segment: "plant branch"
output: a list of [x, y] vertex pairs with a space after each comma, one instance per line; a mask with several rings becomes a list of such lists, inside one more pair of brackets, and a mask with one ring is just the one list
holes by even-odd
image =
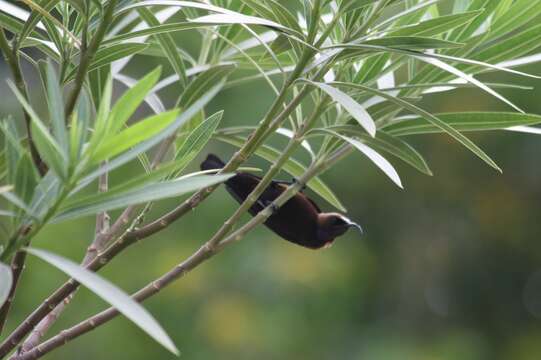
[[[27, 339], [23, 343], [20, 348], [20, 354], [24, 353], [30, 350], [37, 345], [38, 345], [40, 340], [56, 321], [64, 310], [74, 297], [75, 293], [72, 293], [59, 304], [44, 318], [40, 321], [32, 331]], [[88, 248], [86, 253], [82, 262], [82, 266], [86, 266], [97, 256], [98, 252], [103, 251], [105, 245], [99, 241], [101, 235], [107, 231], [109, 227], [110, 218], [107, 212], [100, 212], [96, 217], [95, 235], [94, 239]], [[98, 192], [102, 193], [108, 191], [108, 172], [106, 172], [98, 178]], [[105, 162], [102, 166], [106, 166]]]
[[6, 301], [0, 309], [0, 335], [6, 322], [15, 294], [19, 279], [24, 269], [26, 256], [26, 252], [22, 251], [18, 251], [15, 255], [11, 263], [11, 269], [13, 278], [13, 282]]
[[258, 184], [246, 198], [233, 214], [222, 226], [207, 243], [210, 251], [230, 232], [233, 227], [240, 219], [243, 214], [250, 209], [273, 180], [275, 176], [282, 168], [285, 163], [302, 142], [304, 134], [314, 121], [319, 117], [321, 110], [324, 106], [324, 102], [320, 102], [316, 107], [309, 118], [302, 124], [291, 139], [286, 147], [272, 165]]
[[[4, 29], [0, 27], [0, 49], [4, 55], [4, 57], [10, 68], [17, 88], [24, 98], [28, 100], [25, 84], [16, 50], [11, 48], [5, 34]], [[13, 282], [6, 301], [0, 309], [0, 334], [1, 334], [9, 313], [15, 294], [20, 277], [25, 266], [26, 252], [16, 252], [11, 262], [11, 266], [13, 277]], [[42, 176], [46, 173], [47, 167], [41, 159], [33, 141], [31, 133], [31, 120], [29, 115], [23, 108], [23, 113], [27, 135], [30, 153], [33, 161], [36, 167]]]
[[[266, 220], [273, 213], [272, 208], [281, 206], [302, 189], [305, 183], [315, 176], [324, 171], [347, 153], [349, 147], [343, 147], [326, 160], [313, 163], [301, 177], [284, 191], [279, 197], [242, 227], [227, 237], [215, 247], [211, 245], [209, 240], [187, 259], [176, 266], [170, 271], [132, 295], [136, 301], [141, 302], [158, 293], [169, 284], [185, 275], [199, 265], [221, 251], [228, 245], [239, 240], [252, 229]], [[24, 354], [16, 357], [12, 360], [28, 360], [37, 359], [55, 349], [109, 321], [119, 314], [115, 308], [110, 308], [68, 329], [62, 331], [57, 335]]]
[[[169, 213], [139, 229], [127, 231], [109, 246], [104, 252], [99, 254], [86, 268], [92, 271], [97, 271], [105, 265], [115, 256], [128, 246], [138, 241], [164, 229], [200, 204], [218, 186], [213, 186], [199, 191]], [[261, 141], [269, 135], [268, 130], [287, 95], [289, 88], [298, 78], [302, 74], [305, 67], [312, 57], [314, 53], [312, 49], [306, 48], [300, 60], [283, 85], [280, 93], [273, 103], [258, 127], [250, 136], [244, 146], [240, 149], [234, 155], [222, 170], [222, 172], [234, 171], [253, 153]], [[13, 349], [52, 309], [78, 288], [79, 284], [75, 280], [71, 279], [59, 288], [30, 314], [0, 346], [0, 358]], [[121, 228], [121, 224], [127, 225], [132, 208], [127, 208], [111, 228], [107, 234], [113, 234]], [[283, 112], [277, 116], [286, 118], [288, 114]], [[290, 112], [296, 107], [288, 107]]]

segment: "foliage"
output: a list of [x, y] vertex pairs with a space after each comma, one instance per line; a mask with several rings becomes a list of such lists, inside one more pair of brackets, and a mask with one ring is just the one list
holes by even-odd
[[[72, 277], [34, 311], [0, 346], [0, 357], [5, 357], [23, 343], [13, 359], [35, 359], [122, 313], [173, 353], [177, 350], [163, 330], [142, 306], [95, 273], [128, 246], [160, 231], [198, 205], [253, 154], [272, 163], [261, 183], [212, 238], [184, 262], [134, 295], [140, 302], [241, 238], [271, 215], [271, 205], [237, 230], [233, 228], [277, 173], [283, 169], [298, 179], [272, 205], [280, 206], [306, 185], [338, 210], [346, 211], [335, 192], [318, 176], [354, 150], [365, 156], [400, 188], [403, 182], [386, 155], [391, 155], [427, 175], [433, 174], [423, 156], [409, 142], [407, 135], [445, 133], [497, 171], [501, 168], [463, 132], [505, 129], [532, 131], [531, 126], [541, 122], [540, 116], [527, 114], [497, 91], [515, 85], [485, 83], [477, 78], [484, 73], [496, 71], [537, 78], [513, 68], [539, 60], [530, 54], [539, 46], [541, 26], [531, 25], [541, 1], [467, 1], [407, 0], [335, 1], [217, 0], [210, 2], [167, 0], [129, 1], [24, 0], [24, 8], [0, 0], [0, 47], [14, 79], [8, 84], [24, 112], [24, 126], [19, 126], [11, 116], [1, 123], [4, 145], [0, 158], [1, 182], [0, 194], [6, 201], [0, 212], [9, 230], [0, 246], [0, 330], [9, 312], [26, 253], [40, 257]], [[219, 92], [262, 79], [276, 95], [262, 119], [253, 119], [253, 127], [221, 127], [222, 111], [208, 116], [205, 108]], [[97, 230], [81, 267], [57, 255], [29, 247], [33, 238], [48, 225], [95, 214]], [[504, 103], [517, 112], [471, 112], [434, 114], [422, 108], [420, 101], [426, 94], [449, 91], [461, 87], [475, 87]], [[41, 343], [40, 337], [53, 324], [80, 282], [114, 307]], [[240, 148], [220, 174], [186, 173], [186, 169], [212, 138]], [[30, 88], [21, 71], [21, 60], [29, 62], [40, 79], [48, 113], [44, 116], [30, 100]], [[170, 75], [163, 76], [161, 67], [150, 69], [139, 81], [125, 74], [128, 63], [141, 56], [156, 56]], [[153, 202], [186, 194], [194, 194], [163, 216], [150, 221], [145, 218]], [[141, 174], [109, 189], [107, 177], [136, 162]], [[195, 52], [173, 36], [178, 32], [191, 34], [201, 41]], [[169, 107], [159, 91], [171, 85], [180, 90], [173, 106]], [[276, 150], [268, 141], [276, 135], [287, 137], [287, 146]], [[130, 87], [113, 103], [113, 85], [118, 82]], [[308, 165], [295, 157], [301, 147], [311, 155]], [[136, 112], [146, 103], [155, 114], [141, 118]], [[109, 210], [123, 209], [122, 213], [109, 225]]]

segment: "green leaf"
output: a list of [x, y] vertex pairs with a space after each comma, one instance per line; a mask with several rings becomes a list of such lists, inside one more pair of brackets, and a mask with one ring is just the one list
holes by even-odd
[[320, 129], [352, 145], [367, 157], [379, 168], [398, 186], [401, 188], [403, 188], [400, 177], [392, 165], [382, 156], [374, 150], [368, 146], [357, 140], [341, 135], [338, 133], [328, 129]]
[[378, 29], [384, 27], [389, 24], [398, 23], [401, 21], [406, 21], [403, 19], [408, 19], [408, 17], [415, 16], [416, 13], [420, 15], [426, 12], [427, 8], [435, 4], [441, 0], [428, 0], [426, 1], [420, 2], [417, 4], [389, 17], [378, 24], [374, 26], [374, 29]]
[[68, 151], [68, 140], [65, 125], [66, 127], [64, 107], [64, 102], [62, 96], [62, 91], [61, 91], [56, 73], [52, 65], [51, 61], [47, 61], [47, 98], [53, 133], [65, 155]]
[[138, 303], [128, 295], [116, 286], [95, 273], [90, 271], [67, 259], [58, 255], [43, 250], [32, 248], [27, 248], [26, 251], [57, 268], [83, 285], [115, 308], [165, 348], [177, 356], [179, 351], [167, 334], [154, 318]]
[[363, 41], [362, 44], [370, 45], [394, 47], [408, 49], [429, 49], [452, 48], [461, 47], [465, 44], [427, 37], [411, 36], [388, 36], [381, 38]]
[[102, 44], [107, 45], [116, 44], [129, 39], [152, 35], [157, 35], [166, 33], [170, 33], [178, 31], [188, 30], [205, 27], [209, 25], [203, 24], [197, 24], [190, 22], [177, 22], [175, 23], [171, 23], [155, 25], [150, 27], [146, 29], [136, 30], [121, 34], [113, 36], [108, 39], [104, 40]]
[[233, 14], [215, 14], [199, 17], [195, 19], [189, 20], [195, 23], [203, 23], [211, 25], [243, 24], [248, 25], [260, 25], [270, 27], [279, 30], [283, 31], [287, 31], [291, 33], [296, 33], [295, 31], [287, 27], [270, 20], [242, 14], [238, 13]]
[[371, 45], [356, 44], [342, 44], [335, 47], [375, 49], [408, 55], [430, 64], [464, 80], [474, 85], [483, 90], [514, 108], [518, 111], [524, 112], [510, 101], [475, 78], [471, 75], [467, 74], [455, 67], [446, 63], [441, 59], [479, 65], [494, 69], [508, 72], [530, 77], [537, 78], [537, 76], [527, 74], [495, 65], [488, 64], [473, 60], [455, 57], [432, 53], [424, 53], [401, 49]]
[[24, 210], [24, 212], [30, 216], [34, 217], [34, 215], [29, 207], [25, 204], [23, 200], [21, 199], [15, 194], [9, 191], [9, 189], [13, 187], [9, 186], [3, 186], [5, 187], [0, 187], [0, 195], [10, 202], [12, 204], [19, 209]]
[[10, 117], [1, 122], [0, 129], [4, 135], [4, 149], [6, 161], [7, 173], [7, 179], [8, 183], [15, 183], [15, 171], [18, 161], [25, 151], [22, 146], [21, 146], [16, 127], [12, 118]]
[[423, 173], [431, 176], [433, 174], [423, 157], [410, 145], [404, 141], [382, 131], [378, 131], [377, 135], [374, 139], [368, 136], [357, 126], [347, 125], [329, 127], [328, 129], [340, 133], [344, 133], [356, 136], [364, 143], [378, 150], [387, 152], [397, 157]]
[[[348, 212], [333, 192], [319, 177], [314, 177], [307, 183], [307, 187], [312, 190], [337, 209], [343, 212]], [[283, 170], [296, 178], [302, 177], [307, 168], [295, 159], [288, 159], [284, 165]], [[255, 152], [256, 155], [272, 163], [281, 155], [281, 152], [267, 145], [261, 145]], [[244, 145], [247, 140], [243, 137], [220, 134], [215, 136], [216, 139], [240, 148]]]
[[470, 140], [454, 128], [437, 117], [430, 113], [402, 99], [393, 96], [385, 92], [361, 85], [362, 84], [340, 83], [336, 83], [336, 84], [364, 90], [368, 92], [382, 97], [397, 104], [405, 109], [417, 114], [425, 119], [448, 134], [467, 148], [493, 168], [501, 172], [501, 170], [495, 162], [475, 144]]
[[491, 38], [495, 38], [503, 36], [512, 32], [518, 28], [527, 24], [534, 18], [538, 16], [541, 11], [541, 1], [537, 0], [519, 0], [514, 2], [513, 6], [509, 10], [505, 11], [505, 15], [498, 18], [492, 25], [489, 35]]
[[242, 0], [242, 2], [252, 8], [260, 18], [268, 19], [274, 21], [292, 29], [293, 29], [300, 34], [302, 30], [295, 16], [284, 6], [278, 2], [273, 0], [264, 0], [264, 5], [261, 0]]
[[[447, 113], [435, 114], [440, 120], [459, 131], [478, 131], [499, 130], [511, 127], [533, 125], [541, 123], [541, 116], [533, 114], [507, 113], [502, 112], [465, 112], [461, 113]], [[408, 118], [385, 127], [385, 132], [395, 136], [401, 136], [418, 134], [441, 133], [442, 129], [421, 117]]]
[[135, 111], [144, 100], [146, 96], [152, 89], [160, 77], [161, 71], [161, 67], [158, 67], [144, 77], [134, 86], [124, 93], [120, 99], [116, 102], [111, 111], [108, 120], [107, 131], [112, 134], [116, 134], [120, 130]]
[[88, 79], [92, 100], [96, 109], [98, 109], [101, 105], [102, 91], [104, 90], [107, 79], [110, 77], [110, 66], [103, 66], [93, 71], [89, 72]]
[[379, 0], [342, 0], [340, 4], [340, 10], [345, 11], [351, 11], [367, 6]]
[[434, 36], [446, 32], [463, 25], [471, 21], [483, 11], [472, 11], [470, 12], [465, 12], [457, 14], [453, 14], [439, 17], [434, 19], [430, 19], [417, 24], [409, 25], [399, 28], [390, 30], [389, 35], [396, 36], [406, 36], [410, 35], [425, 36]]
[[99, 176], [105, 172], [111, 171], [116, 168], [132, 160], [138, 156], [171, 136], [182, 126], [191, 119], [223, 88], [224, 82], [222, 81], [217, 84], [197, 100], [194, 104], [183, 111], [181, 113], [173, 123], [156, 136], [138, 145], [114, 159], [107, 162], [107, 164], [94, 171], [82, 179], [74, 192], [79, 190], [87, 185]]
[[524, 112], [520, 108], [504, 97], [497, 92], [493, 90], [480, 81], [476, 79], [472, 76], [461, 71], [455, 67], [448, 64], [438, 59], [429, 57], [421, 56], [415, 56], [419, 59], [430, 64], [435, 66], [475, 85], [486, 92], [500, 100], [504, 102], [519, 112]]
[[30, 156], [25, 153], [19, 160], [16, 168], [15, 175], [15, 192], [20, 199], [25, 203], [29, 203], [32, 198], [36, 184], [37, 186], [38, 179], [38, 175]]
[[1, 308], [8, 298], [11, 288], [13, 280], [11, 269], [7, 264], [0, 263], [0, 306]]
[[110, 109], [112, 93], [112, 79], [110, 75], [105, 81], [103, 90], [99, 91], [101, 96], [94, 126], [94, 131], [91, 137], [85, 153], [88, 154], [92, 154], [99, 145], [100, 143], [113, 134], [107, 131], [108, 121], [110, 114]]
[[[39, 22], [43, 18], [42, 14], [34, 9], [32, 9], [31, 13], [25, 23], [24, 29], [20, 32], [19, 39], [20, 42], [24, 41], [28, 35], [32, 33]], [[47, 11], [51, 11], [58, 2], [59, 4], [59, 0], [44, 0], [40, 5], [43, 10]]]
[[226, 78], [235, 68], [236, 66], [232, 64], [221, 65], [215, 66], [199, 74], [196, 79], [191, 81], [182, 94], [179, 103], [181, 107], [185, 108], [191, 105], [219, 81]]
[[467, 10], [470, 11], [482, 10], [484, 11], [471, 21], [467, 26], [455, 29], [449, 36], [449, 40], [458, 41], [466, 41], [473, 36], [473, 34], [481, 28], [486, 22], [493, 13], [497, 6], [500, 1], [482, 0], [472, 0]]
[[344, 107], [344, 108], [373, 138], [376, 133], [376, 126], [371, 116], [361, 105], [348, 95], [340, 90], [325, 83], [314, 82], [309, 80], [302, 80], [302, 81], [314, 86], [318, 87], [330, 96], [335, 101]]
[[63, 207], [58, 215], [55, 217], [54, 222], [58, 222], [90, 215], [138, 204], [159, 200], [167, 198], [176, 197], [218, 184], [235, 175], [233, 174], [226, 174], [224, 175], [208, 176], [204, 175], [200, 176], [186, 177], [168, 181], [146, 185], [139, 188], [121, 193], [110, 194], [106, 192], [84, 197], [78, 200], [70, 202]]
[[61, 178], [65, 179], [67, 175], [68, 161], [61, 148], [51, 135], [45, 125], [41, 121], [30, 105], [26, 101], [24, 97], [20, 93], [12, 82], [8, 80], [8, 85], [14, 93], [21, 104], [32, 120], [31, 129], [34, 141], [40, 155], [51, 169]]
[[72, 163], [76, 163], [81, 156], [84, 144], [86, 143], [88, 125], [90, 121], [91, 111], [91, 106], [89, 97], [85, 91], [82, 91], [77, 106], [77, 111], [75, 112], [71, 121], [71, 126], [69, 135], [70, 137], [70, 158]]
[[162, 131], [175, 120], [180, 110], [176, 109], [174, 110], [158, 114], [147, 118], [138, 122], [117, 134], [108, 138], [99, 145], [92, 157], [91, 163], [95, 164], [107, 159], [112, 158], [124, 151], [154, 136]]
[[185, 165], [177, 170], [179, 174], [202, 150], [211, 138], [212, 137], [222, 118], [223, 110], [212, 115], [205, 120], [194, 130], [189, 134], [184, 142], [176, 152], [175, 158], [183, 161]]
[[[159, 86], [160, 82], [158, 83], [149, 94], [145, 97], [145, 102], [151, 109], [155, 114], [161, 113], [166, 111], [164, 104], [156, 92], [160, 91], [156, 88]], [[125, 74], [115, 73], [114, 79], [124, 84], [128, 88], [130, 88], [137, 84], [137, 80], [128, 76], [124, 75]], [[177, 78], [171, 82], [173, 83], [177, 81], [175, 80], [178, 79], [178, 76], [174, 75], [171, 76]]]
[[383, 70], [388, 62], [390, 58], [390, 54], [383, 53], [385, 54], [379, 54], [368, 57], [363, 63], [361, 67], [357, 73], [353, 81], [355, 83], [365, 83], [378, 77], [382, 74]]
[[[184, 87], [187, 81], [186, 76], [186, 71], [183, 60], [181, 56], [176, 49], [176, 45], [174, 39], [170, 33], [163, 34], [156, 34], [155, 36], [162, 49], [179, 78], [181, 85]], [[151, 27], [160, 25], [160, 23], [151, 11], [146, 8], [139, 8], [137, 10], [142, 19]]]
[[[96, 53], [92, 62], [89, 67], [88, 72], [91, 72], [102, 67], [110, 64], [115, 61], [122, 59], [122, 58], [136, 54], [142, 51], [148, 47], [148, 45], [143, 43], [119, 43], [107, 47], [103, 47], [99, 49]], [[77, 68], [73, 68], [66, 77], [66, 81], [72, 80], [75, 76]]]
[[[488, 62], [488, 61], [496, 63], [528, 54], [533, 50], [538, 48], [541, 40], [541, 24], [540, 24], [530, 26], [522, 31], [510, 35], [502, 40], [497, 41], [487, 48], [473, 54], [475, 60], [484, 62]], [[475, 63], [470, 66], [464, 66], [461, 70], [469, 72], [473, 69], [476, 70]]]

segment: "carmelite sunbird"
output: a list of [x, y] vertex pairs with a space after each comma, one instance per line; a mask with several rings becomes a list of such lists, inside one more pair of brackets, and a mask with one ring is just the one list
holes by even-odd
[[[274, 210], [273, 214], [264, 223], [267, 227], [284, 239], [307, 248], [316, 249], [330, 246], [338, 236], [343, 235], [350, 227], [357, 228], [362, 234], [362, 227], [341, 214], [333, 212], [323, 213], [314, 201], [301, 191], [294, 196], [281, 207]], [[241, 204], [260, 182], [262, 178], [245, 172], [239, 172], [234, 176], [225, 182], [226, 190]], [[250, 214], [254, 216], [268, 206], [285, 191], [289, 183], [281, 181], [272, 181], [249, 210]], [[222, 169], [225, 164], [215, 154], [209, 154], [201, 164], [201, 170]]]

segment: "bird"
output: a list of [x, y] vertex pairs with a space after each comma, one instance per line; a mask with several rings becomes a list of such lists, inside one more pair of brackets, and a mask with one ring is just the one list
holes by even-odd
[[[263, 223], [272, 231], [285, 240], [310, 249], [318, 249], [330, 247], [336, 238], [346, 233], [349, 228], [354, 228], [363, 233], [362, 227], [341, 214], [334, 212], [322, 212], [318, 205], [301, 190], [279, 208], [273, 208], [273, 214]], [[261, 181], [261, 177], [245, 172], [238, 172], [225, 182], [225, 187], [235, 200], [242, 203]], [[273, 180], [249, 209], [249, 212], [253, 217], [268, 206], [287, 189], [291, 182]], [[208, 154], [206, 158], [200, 165], [201, 170], [215, 170], [223, 168], [225, 164], [219, 157], [213, 154]]]

